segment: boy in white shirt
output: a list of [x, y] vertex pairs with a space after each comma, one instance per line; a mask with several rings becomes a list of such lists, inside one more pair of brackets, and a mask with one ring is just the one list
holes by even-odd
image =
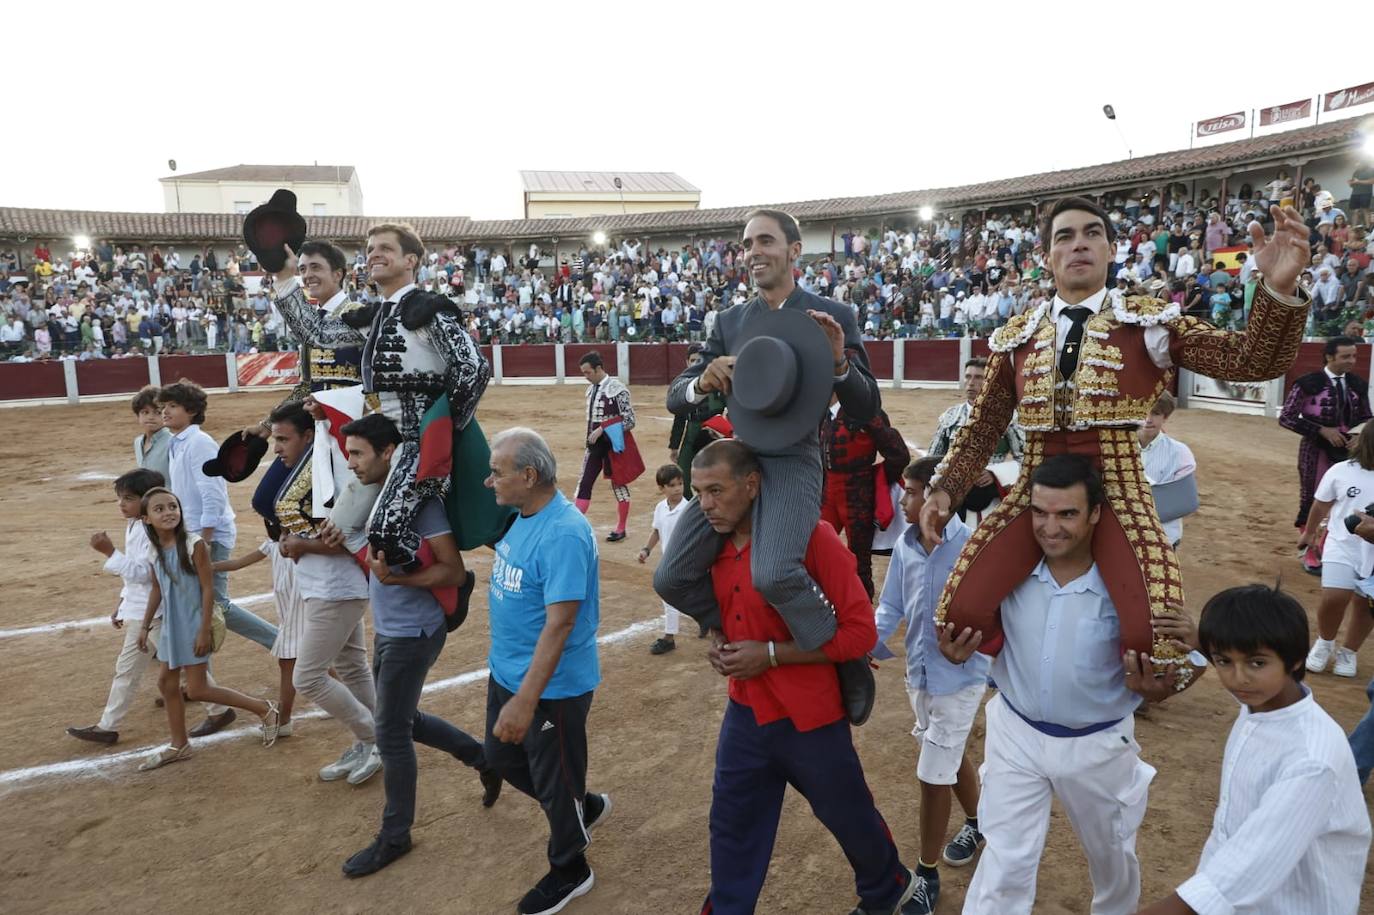
[[[661, 543], [666, 554], [674, 530], [688, 501], [684, 496], [684, 477], [681, 469], [675, 464], [665, 464], [656, 471], [655, 480], [664, 498], [655, 506], [650, 537], [638, 555], [639, 564], [644, 564], [651, 554], [655, 545]], [[679, 630], [679, 612], [665, 601], [663, 605], [664, 613], [664, 634], [651, 645], [650, 650], [653, 655], [665, 654], [675, 649], [675, 636]]]
[[[90, 545], [107, 557], [103, 568], [123, 579], [119, 607], [111, 614], [110, 621], [115, 630], [124, 630], [125, 638], [115, 665], [115, 674], [104, 711], [97, 725], [85, 727], [67, 727], [66, 732], [75, 738], [108, 745], [117, 742], [119, 724], [131, 705], [134, 692], [148, 666], [152, 654], [139, 651], [138, 642], [141, 623], [148, 604], [155, 554], [140, 519], [142, 497], [148, 490], [165, 485], [164, 476], [156, 471], [142, 468], [122, 474], [114, 483], [120, 511], [126, 521], [125, 548], [122, 552], [114, 547], [110, 538], [103, 530], [90, 538]], [[149, 632], [149, 643], [156, 644], [161, 622], [161, 609], [158, 609]], [[136, 622], [136, 626], [125, 626], [130, 619]]]
[[1208, 601], [1201, 615], [1197, 639], [1223, 684], [1242, 705], [1225, 747], [1219, 802], [1197, 872], [1167, 898], [1141, 910], [1140, 915], [1205, 915], [1313, 913], [1356, 915], [1371, 838], [1371, 827], [1351, 751], [1344, 733], [1303, 686], [1308, 631], [1307, 614], [1293, 597], [1263, 585], [1251, 585], [1223, 590]]

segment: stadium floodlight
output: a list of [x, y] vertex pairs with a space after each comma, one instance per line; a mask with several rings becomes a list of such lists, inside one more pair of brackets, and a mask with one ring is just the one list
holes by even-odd
[[606, 244], [607, 239], [606, 232], [598, 230], [593, 235], [593, 242], [598, 246]]
[[77, 249], [83, 251], [90, 248], [90, 238], [85, 235], [74, 235], [73, 241]]
[[928, 205], [924, 205], [919, 208], [918, 213], [920, 219], [925, 222], [930, 222], [934, 216], [934, 211], [932, 207]]

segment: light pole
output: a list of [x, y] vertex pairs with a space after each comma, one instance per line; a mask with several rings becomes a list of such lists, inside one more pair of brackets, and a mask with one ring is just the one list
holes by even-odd
[[1103, 112], [1107, 119], [1112, 122], [1124, 146], [1126, 146], [1128, 154], [1128, 159], [1133, 158], [1133, 154], [1128, 141], [1127, 141], [1121, 128], [1117, 121], [1116, 113], [1113, 106], [1106, 103], [1103, 107]]

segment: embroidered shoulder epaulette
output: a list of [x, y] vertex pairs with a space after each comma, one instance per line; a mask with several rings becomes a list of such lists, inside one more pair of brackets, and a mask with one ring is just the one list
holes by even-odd
[[1147, 296], [1127, 296], [1113, 307], [1113, 313], [1117, 321], [1122, 324], [1130, 324], [1147, 327], [1167, 323], [1181, 317], [1182, 310], [1179, 304]]
[[994, 332], [988, 341], [990, 350], [997, 352], [1008, 352], [1026, 342], [1032, 335], [1051, 306], [1051, 302], [1047, 301], [1033, 311], [1014, 316]]

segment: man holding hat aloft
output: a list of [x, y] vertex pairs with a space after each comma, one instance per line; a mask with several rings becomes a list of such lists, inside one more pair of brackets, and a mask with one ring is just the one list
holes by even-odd
[[[674, 414], [685, 412], [714, 392], [724, 393], [736, 437], [758, 453], [763, 472], [761, 489], [754, 504], [754, 545], [750, 555], [753, 586], [779, 612], [800, 649], [810, 651], [826, 643], [836, 633], [835, 609], [803, 566], [807, 545], [821, 514], [822, 474], [818, 429], [833, 392], [851, 422], [868, 423], [879, 413], [880, 397], [851, 309], [803, 290], [795, 284], [794, 265], [802, 251], [800, 228], [792, 215], [776, 210], [756, 210], [748, 220], [744, 235], [745, 263], [759, 292], [753, 299], [721, 312], [704, 347], [704, 360], [685, 369], [668, 389], [667, 406]], [[689, 507], [675, 532], [674, 542], [655, 572], [654, 586], [663, 599], [706, 626], [720, 628], [720, 611], [710, 586], [710, 570], [722, 543], [699, 508]], [[814, 323], [785, 318], [809, 315]]]

